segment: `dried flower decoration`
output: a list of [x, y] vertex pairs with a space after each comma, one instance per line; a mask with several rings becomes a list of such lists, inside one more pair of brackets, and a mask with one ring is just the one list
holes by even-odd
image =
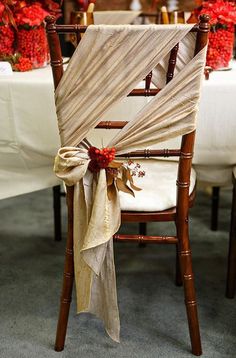
[[145, 175], [145, 171], [142, 171], [139, 163], [135, 163], [129, 159], [127, 162], [122, 162], [114, 161], [115, 157], [115, 148], [107, 148], [99, 149], [95, 147], [90, 147], [88, 151], [89, 156], [91, 160], [88, 167], [91, 172], [96, 173], [100, 171], [100, 169], [106, 169], [107, 188], [107, 192], [109, 200], [115, 197], [116, 193], [116, 188], [120, 191], [127, 193], [135, 197], [134, 191], [138, 191], [143, 190], [134, 185], [133, 176], [143, 177]]

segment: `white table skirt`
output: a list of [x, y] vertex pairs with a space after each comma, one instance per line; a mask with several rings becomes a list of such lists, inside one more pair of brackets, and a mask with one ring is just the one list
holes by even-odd
[[[11, 76], [0, 76], [0, 195], [1, 199], [49, 187], [59, 183], [53, 172], [53, 163], [54, 157], [60, 145], [54, 103], [52, 74], [49, 66], [45, 68], [23, 73], [15, 73]], [[236, 83], [236, 63], [233, 63], [233, 70], [226, 72], [215, 72], [211, 74], [209, 81], [204, 81], [200, 108], [194, 159], [194, 163], [199, 179], [214, 185], [228, 185], [231, 181], [232, 166], [236, 164], [236, 107], [235, 103]], [[103, 120], [129, 120], [135, 112], [139, 110], [148, 99], [143, 97], [128, 97], [103, 118]], [[106, 131], [107, 140], [102, 143], [99, 135], [102, 131], [96, 130], [97, 134], [91, 133], [90, 138], [99, 146], [105, 145], [109, 138], [115, 131]], [[170, 144], [166, 142], [159, 147], [166, 148], [170, 147], [177, 148], [179, 140], [172, 140]]]
[[53, 172], [53, 159], [60, 144], [57, 127], [57, 123], [54, 104], [53, 85], [50, 66], [46, 68], [23, 73], [15, 73], [11, 76], [0, 77], [0, 182], [0, 198], [5, 198], [41, 189], [55, 185], [59, 183]]

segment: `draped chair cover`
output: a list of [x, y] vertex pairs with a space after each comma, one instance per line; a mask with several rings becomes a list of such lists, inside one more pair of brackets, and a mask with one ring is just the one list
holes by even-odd
[[[77, 299], [77, 311], [94, 313], [104, 321], [107, 332], [113, 340], [119, 341], [120, 326], [117, 299], [112, 237], [120, 227], [120, 211], [119, 196], [117, 192], [112, 200], [108, 200], [105, 168], [95, 175], [88, 170], [89, 158], [87, 150], [82, 144], [89, 131], [100, 122], [109, 109], [122, 99], [153, 69], [163, 60], [174, 46], [188, 35], [192, 25], [132, 25], [110, 26], [95, 25], [88, 28], [73, 56], [59, 84], [55, 94], [59, 130], [62, 144], [55, 161], [55, 173], [69, 186], [74, 185], [74, 265]], [[187, 56], [188, 61], [168, 84], [111, 140], [109, 147], [114, 146], [118, 154], [133, 150], [144, 149], [152, 145], [170, 138], [188, 133], [196, 128], [196, 116], [206, 51], [204, 49], [191, 59]], [[191, 39], [190, 54], [194, 51], [194, 41]]]

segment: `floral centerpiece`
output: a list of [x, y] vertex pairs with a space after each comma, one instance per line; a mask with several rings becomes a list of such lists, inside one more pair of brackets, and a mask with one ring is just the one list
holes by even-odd
[[13, 26], [15, 26], [15, 22], [11, 11], [9, 7], [12, 3], [11, 1], [6, 1], [3, 3], [0, 2], [0, 54], [7, 56], [12, 55], [14, 52], [14, 33]]
[[203, 1], [201, 6], [195, 11], [195, 15], [207, 14], [210, 16], [210, 20], [211, 30], [209, 36], [209, 40], [207, 56], [207, 65], [214, 69], [227, 68], [232, 57], [234, 40], [234, 25], [236, 22], [236, 8], [234, 3], [229, 1], [219, 0], [210, 0], [208, 1]]
[[43, 9], [40, 3], [36, 2], [28, 6], [24, 6], [19, 8], [15, 14], [15, 18], [18, 30], [17, 33], [17, 52], [30, 60], [33, 68], [42, 67], [47, 64], [48, 58], [48, 51], [46, 35], [44, 25], [44, 19], [49, 13]]
[[52, 14], [57, 17], [60, 16], [60, 12], [61, 0], [42, 0], [34, 1], [4, 0], [0, 0], [0, 26], [0, 52], [0, 59], [9, 61], [12, 65], [13, 69], [17, 71], [26, 71], [35, 68], [42, 67], [47, 64], [49, 58], [46, 34], [44, 24], [44, 20], [47, 15]]

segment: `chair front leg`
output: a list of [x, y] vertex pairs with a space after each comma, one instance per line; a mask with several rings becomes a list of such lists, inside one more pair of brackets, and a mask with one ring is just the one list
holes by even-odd
[[61, 241], [62, 237], [61, 228], [61, 192], [60, 185], [58, 185], [53, 187], [53, 200], [54, 218], [54, 237], [55, 241]]
[[66, 199], [67, 197], [68, 215], [68, 229], [66, 250], [65, 257], [64, 275], [62, 293], [61, 297], [60, 310], [58, 321], [56, 338], [55, 345], [55, 351], [59, 352], [63, 350], [65, 342], [68, 321], [71, 299], [72, 292], [74, 279], [74, 271], [73, 248], [73, 205], [74, 187], [67, 187], [67, 192]]
[[188, 217], [181, 216], [183, 219], [177, 221], [177, 236], [179, 240], [179, 254], [181, 270], [184, 289], [186, 309], [187, 313], [189, 329], [190, 336], [192, 348], [192, 353], [197, 356], [200, 356], [202, 353], [200, 333], [198, 317], [196, 297], [195, 290], [193, 273], [192, 266], [192, 259], [189, 238]]
[[176, 260], [175, 277], [175, 282], [176, 286], [181, 286], [183, 285], [181, 272], [180, 261], [179, 246], [178, 244], [174, 245], [176, 246]]
[[220, 191], [220, 187], [217, 187], [213, 186], [212, 189], [211, 210], [211, 230], [213, 231], [217, 231], [218, 227], [218, 213], [219, 209]]
[[236, 179], [234, 179], [233, 186], [232, 206], [231, 213], [231, 217], [230, 238], [229, 243], [228, 264], [227, 279], [226, 290], [226, 297], [229, 298], [234, 298], [235, 294], [236, 286]]

